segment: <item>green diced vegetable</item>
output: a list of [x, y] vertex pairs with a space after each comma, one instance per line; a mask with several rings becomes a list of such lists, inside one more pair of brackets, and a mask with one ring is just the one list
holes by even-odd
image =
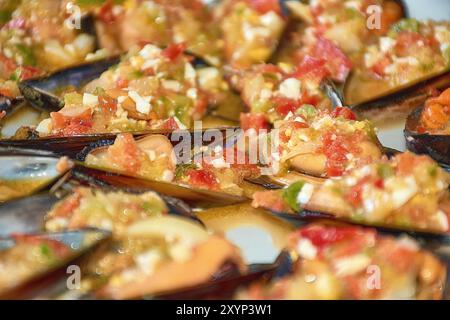
[[8, 22], [11, 18], [12, 12], [11, 10], [6, 9], [4, 10], [0, 10], [0, 24], [4, 24]]
[[296, 114], [299, 115], [303, 116], [303, 117], [308, 119], [313, 117], [317, 114], [317, 110], [316, 109], [313, 105], [305, 104], [300, 107], [300, 108], [296, 110]]
[[288, 187], [282, 191], [282, 197], [285, 202], [286, 203], [295, 211], [299, 211], [300, 207], [297, 201], [297, 197], [300, 192], [305, 184], [305, 182], [303, 181], [299, 181], [292, 184]]
[[52, 250], [47, 244], [44, 243], [40, 245], [40, 252], [44, 257], [48, 259], [52, 259], [54, 256]]
[[433, 178], [437, 177], [438, 170], [438, 166], [434, 164], [429, 167], [428, 172], [429, 176]]
[[393, 37], [397, 34], [403, 31], [418, 32], [419, 32], [419, 28], [420, 26], [419, 22], [415, 19], [402, 19], [391, 27], [391, 29], [389, 32], [389, 37]]
[[197, 167], [195, 163], [190, 163], [188, 164], [181, 164], [177, 165], [175, 172], [175, 178], [178, 179], [182, 178], [186, 173], [188, 170], [193, 169], [197, 169]]
[[385, 179], [394, 175], [395, 174], [394, 170], [390, 165], [386, 164], [379, 164], [377, 170], [378, 175], [384, 179]]
[[21, 68], [18, 68], [11, 74], [9, 79], [13, 81], [18, 81], [20, 80], [22, 71]]
[[16, 48], [23, 59], [23, 64], [29, 66], [36, 66], [37, 62], [37, 60], [32, 50], [32, 48], [27, 47], [21, 44], [17, 44], [19, 45], [16, 45]]
[[149, 202], [148, 201], [143, 203], [142, 204], [142, 209], [148, 213], [151, 214], [158, 214], [162, 213], [165, 209], [165, 207], [161, 205], [161, 203], [157, 202], [159, 203]]

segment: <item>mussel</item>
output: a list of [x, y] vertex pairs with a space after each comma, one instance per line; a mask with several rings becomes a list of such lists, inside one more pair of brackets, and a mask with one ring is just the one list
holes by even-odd
[[67, 88], [73, 87], [78, 89], [100, 76], [104, 71], [120, 62], [120, 57], [115, 56], [101, 60], [83, 64], [77, 66], [64, 69], [43, 77], [21, 81], [19, 84], [19, 88], [24, 98], [34, 107], [43, 111], [58, 111], [64, 106], [64, 102], [58, 96], [58, 92]]
[[[405, 127], [404, 132], [407, 148], [416, 153], [421, 153], [430, 155], [435, 160], [448, 169], [450, 165], [450, 135], [444, 130], [428, 129], [424, 127], [423, 120], [425, 117], [425, 108], [427, 108], [427, 117], [435, 117], [437, 115], [432, 113], [430, 108], [438, 108], [435, 112], [445, 108], [445, 100], [441, 105], [437, 102], [434, 106], [430, 105], [432, 101], [440, 101], [439, 98], [432, 98], [423, 106], [416, 109], [408, 116]], [[448, 119], [444, 112], [444, 117], [437, 125], [437, 129], [441, 126], [445, 127], [448, 126]], [[447, 89], [441, 96], [450, 93], [450, 89]], [[429, 120], [434, 121], [432, 118]]]
[[[301, 227], [291, 235], [291, 241], [279, 258], [279, 268], [273, 275], [272, 279], [262, 279], [237, 292], [235, 299], [326, 299], [330, 300], [347, 299], [432, 299], [436, 300], [445, 299], [449, 284], [447, 275], [448, 259], [443, 259], [426, 249], [410, 238], [402, 236], [389, 236], [372, 229], [326, 222], [321, 222]], [[359, 281], [365, 290], [353, 290]], [[400, 252], [407, 253], [411, 260], [403, 256], [399, 257]], [[382, 276], [383, 286], [379, 284]], [[371, 249], [364, 252], [364, 247]]]
[[[292, 220], [306, 221], [317, 219], [330, 219], [355, 224], [375, 227], [381, 230], [395, 233], [408, 233], [413, 236], [434, 245], [448, 244], [450, 240], [448, 214], [446, 207], [448, 206], [448, 174], [429, 158], [425, 156], [417, 156], [410, 153], [396, 155], [393, 159], [376, 163], [363, 167], [341, 177], [322, 184], [314, 184], [314, 182], [299, 181], [280, 191], [269, 191], [254, 195], [253, 204], [258, 207], [264, 207], [269, 209], [277, 215]], [[429, 188], [426, 195], [422, 191], [428, 184]], [[409, 173], [408, 178], [404, 178], [405, 170]]]
[[[348, 97], [349, 93], [343, 95], [347, 97], [345, 101], [349, 104], [353, 111], [361, 117], [375, 120], [382, 119], [392, 119], [405, 116], [417, 107], [423, 104], [431, 95], [435, 89], [443, 89], [448, 87], [450, 83], [450, 70], [446, 70], [436, 75], [429, 77], [405, 86], [394, 89], [380, 96], [372, 98], [366, 102], [353, 103]], [[352, 87], [351, 79], [345, 88], [345, 92], [354, 92], [359, 89]], [[371, 90], [362, 90], [366, 92]]]
[[110, 235], [108, 232], [97, 230], [81, 230], [58, 233], [45, 233], [19, 234], [9, 237], [0, 239], [0, 263], [2, 270], [0, 284], [0, 299], [19, 299], [42, 298], [49, 285], [66, 280], [71, 275], [69, 266], [77, 266], [83, 256], [93, 251], [108, 239]]
[[346, 104], [352, 107], [355, 112], [368, 118], [394, 118], [399, 115], [407, 115], [413, 109], [422, 104], [434, 89], [440, 89], [448, 87], [450, 83], [450, 72], [449, 61], [445, 50], [450, 26], [449, 22], [439, 22], [429, 21], [423, 22], [413, 19], [402, 19], [391, 27], [387, 35], [379, 38], [379, 43], [366, 48], [363, 59], [355, 69], [343, 88], [344, 96]]

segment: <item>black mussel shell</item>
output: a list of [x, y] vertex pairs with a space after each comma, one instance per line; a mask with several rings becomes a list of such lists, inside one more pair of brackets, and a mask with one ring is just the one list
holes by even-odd
[[99, 77], [105, 71], [112, 66], [120, 62], [120, 57], [114, 56], [105, 59], [83, 64], [57, 71], [47, 76], [21, 81], [19, 84], [19, 89], [26, 100], [34, 107], [40, 110], [47, 111], [58, 111], [63, 107], [64, 103], [62, 99], [57, 96], [58, 91], [70, 86], [78, 88]]
[[227, 299], [231, 299], [238, 288], [248, 285], [257, 280], [264, 278], [270, 278], [274, 274], [278, 267], [277, 263], [273, 264], [268, 264], [250, 265], [248, 271], [241, 275], [234, 264], [225, 264], [218, 274], [216, 274], [212, 280], [203, 284], [189, 288], [178, 290], [174, 292], [163, 293], [148, 298], [170, 300], [182, 300]]
[[5, 113], [5, 115], [7, 115], [13, 112], [25, 104], [25, 100], [22, 97], [10, 98], [4, 96], [0, 96], [0, 114]]
[[[62, 137], [58, 137], [52, 136], [27, 139], [0, 139], [0, 148], [10, 148], [36, 150], [52, 152], [57, 155], [64, 155], [77, 160], [83, 161], [89, 152], [96, 148], [113, 144], [116, 137], [119, 133], [100, 133], [96, 134], [80, 135]], [[214, 147], [217, 143], [225, 147], [235, 142], [240, 129], [236, 127], [231, 127], [224, 129], [184, 130], [150, 130], [143, 132], [131, 132], [135, 138], [153, 134], [161, 134], [167, 136], [174, 146], [190, 138], [191, 148], [199, 144]], [[216, 141], [214, 137], [214, 132], [221, 133], [221, 137], [227, 137], [225, 146], [223, 140]], [[211, 142], [206, 140], [205, 131], [212, 138]]]
[[[440, 89], [448, 87], [450, 84], [450, 69], [448, 69], [439, 73], [400, 88], [397, 90], [394, 89], [387, 93], [364, 102], [356, 104], [350, 106], [355, 113], [362, 118], [375, 119], [393, 119], [399, 116], [407, 115], [410, 111], [424, 103], [434, 89]], [[344, 89], [344, 98], [345, 94], [346, 86]]]
[[60, 159], [47, 154], [43, 155], [38, 155], [30, 153], [12, 154], [6, 154], [0, 151], [0, 185], [2, 188], [2, 192], [0, 195], [0, 202], [3, 202], [31, 195], [52, 185], [63, 175], [70, 169], [70, 164], [65, 168], [60, 165]]
[[44, 220], [45, 216], [50, 210], [59, 200], [55, 195], [48, 193], [44, 193], [16, 200], [0, 205], [0, 237], [16, 233], [31, 233], [40, 232], [43, 228]]
[[112, 188], [129, 192], [133, 192], [154, 191], [158, 193], [183, 200], [189, 203], [194, 202], [204, 202], [218, 204], [232, 204], [244, 202], [248, 200], [247, 198], [230, 194], [203, 189], [199, 189], [167, 182], [153, 181], [125, 175], [87, 167], [80, 165], [76, 165], [70, 172], [69, 180], [76, 183], [87, 186]]
[[[48, 239], [55, 240], [64, 244], [73, 250], [73, 254], [69, 257], [56, 265], [51, 267], [45, 272], [36, 274], [24, 283], [18, 285], [10, 290], [4, 292], [0, 292], [0, 299], [6, 299], [13, 300], [22, 299], [45, 298], [45, 292], [47, 292], [49, 287], [53, 286], [57, 283], [66, 282], [71, 275], [68, 268], [70, 266], [75, 266], [79, 265], [85, 255], [93, 251], [110, 238], [110, 233], [104, 231], [93, 229], [84, 229], [82, 230], [72, 231], [57, 233], [30, 234], [38, 239]], [[14, 238], [7, 238], [0, 238], [0, 250], [12, 247], [15, 243]]]
[[420, 107], [415, 110], [408, 116], [404, 132], [407, 148], [416, 153], [423, 154], [427, 154], [436, 161], [446, 166], [450, 166], [450, 135], [440, 135], [424, 133], [418, 133], [417, 131], [423, 107]]

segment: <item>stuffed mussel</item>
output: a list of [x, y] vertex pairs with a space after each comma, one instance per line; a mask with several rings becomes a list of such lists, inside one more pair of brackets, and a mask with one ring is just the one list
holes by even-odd
[[437, 22], [433, 21], [421, 22], [414, 19], [403, 19], [392, 26], [387, 35], [379, 39], [379, 43], [366, 48], [363, 59], [356, 67], [351, 77], [347, 82], [344, 89], [345, 104], [351, 105], [359, 114], [376, 118], [385, 116], [392, 117], [397, 113], [405, 114], [422, 103], [430, 93], [430, 89], [438, 89], [448, 87], [450, 79], [449, 68], [448, 46], [450, 39], [450, 25], [446, 22]]
[[0, 278], [0, 299], [20, 299], [38, 297], [42, 290], [49, 281], [56, 281], [60, 278], [63, 278], [66, 271], [66, 267], [72, 264], [76, 264], [83, 255], [94, 250], [106, 240], [109, 236], [108, 232], [92, 230], [80, 230], [76, 231], [57, 233], [15, 234], [6, 238], [0, 238], [0, 265], [2, 272]]
[[[151, 192], [134, 194], [117, 191], [107, 191], [80, 187], [54, 205], [45, 218], [45, 230], [55, 232], [71, 231], [86, 228], [97, 228], [112, 232], [112, 239], [84, 259], [80, 264], [84, 276], [79, 295], [89, 294], [93, 297], [118, 299], [148, 297], [163, 293], [167, 294], [177, 290], [191, 288], [204, 283], [238, 275], [245, 271], [245, 267], [237, 249], [221, 236], [209, 234], [196, 220], [168, 215], [169, 210], [162, 198]], [[195, 276], [185, 271], [189, 269], [196, 270]]]
[[412, 151], [418, 153], [426, 153], [440, 163], [444, 165], [450, 166], [450, 89], [447, 89], [436, 97], [428, 99], [423, 107], [417, 109], [409, 115], [404, 132], [407, 146]]
[[408, 153], [395, 155], [391, 160], [383, 160], [354, 170], [338, 179], [330, 180], [320, 185], [299, 181], [282, 190], [261, 192], [254, 195], [253, 205], [265, 207], [274, 211], [288, 214], [282, 216], [304, 219], [328, 218], [360, 224], [380, 227], [419, 235], [424, 232], [423, 239], [432, 241], [436, 240], [448, 242], [449, 222], [449, 211], [448, 174], [427, 156], [419, 156]]
[[446, 285], [446, 266], [433, 254], [423, 249], [413, 240], [409, 238], [395, 238], [379, 234], [375, 230], [343, 225], [339, 226], [323, 224], [312, 224], [301, 228], [292, 234], [288, 248], [292, 260], [291, 271], [269, 282], [257, 282], [236, 294], [238, 299], [338, 300], [366, 300], [387, 299], [438, 300], [443, 298]]
[[66, 21], [66, 7], [67, 1], [55, 0], [33, 1], [13, 1], [7, 0], [2, 3], [2, 21], [0, 21], [0, 41], [1, 45], [0, 60], [0, 69], [1, 73], [0, 84], [0, 94], [5, 101], [0, 104], [0, 113], [9, 113], [18, 104], [23, 101], [16, 82], [36, 77], [61, 68], [81, 63], [91, 54], [95, 51], [95, 35], [87, 33], [80, 27], [81, 31], [69, 27]]

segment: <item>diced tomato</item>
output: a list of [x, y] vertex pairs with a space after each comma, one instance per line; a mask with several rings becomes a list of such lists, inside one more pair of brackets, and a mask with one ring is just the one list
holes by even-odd
[[303, 59], [301, 63], [297, 66], [296, 71], [291, 75], [300, 79], [309, 79], [317, 83], [319, 83], [325, 78], [330, 75], [330, 73], [326, 66], [326, 59], [320, 59], [306, 55]]
[[128, 87], [129, 83], [129, 81], [128, 80], [121, 77], [119, 77], [116, 82], [116, 87], [121, 89], [126, 88]]
[[57, 134], [65, 136], [71, 136], [80, 134], [87, 133], [91, 130], [92, 126], [92, 110], [87, 110], [81, 114], [74, 117], [69, 117], [65, 116], [59, 112], [52, 112], [50, 115], [52, 120], [53, 130], [55, 130]]
[[15, 60], [10, 59], [5, 56], [0, 54], [0, 60], [2, 72], [4, 73], [3, 77], [8, 78], [10, 77], [12, 73], [16, 70], [18, 66], [14, 61]]
[[28, 66], [21, 66], [21, 80], [25, 80], [34, 78], [43, 74], [45, 72], [41, 69], [36, 67]]
[[361, 205], [362, 201], [362, 195], [363, 187], [370, 181], [370, 177], [366, 176], [357, 182], [357, 184], [353, 186], [350, 190], [350, 191], [346, 196], [347, 201], [353, 205], [354, 207], [358, 207]]
[[105, 95], [100, 95], [98, 99], [99, 101], [99, 105], [102, 110], [106, 112], [115, 113], [117, 109], [117, 105], [116, 100], [109, 96]]
[[347, 145], [347, 141], [345, 141], [344, 137], [336, 134], [330, 131], [328, 131], [322, 136], [323, 150], [327, 158], [327, 176], [332, 177], [341, 176], [345, 170], [345, 166], [348, 160], [346, 156], [349, 152]]
[[305, 238], [311, 241], [312, 244], [320, 249], [322, 249], [326, 247], [342, 241], [357, 242], [365, 241], [366, 239], [373, 238], [376, 233], [374, 230], [368, 229], [363, 229], [356, 227], [340, 227], [328, 226], [312, 225], [300, 229], [297, 233], [301, 238]]
[[374, 184], [375, 186], [380, 189], [384, 189], [384, 180], [380, 178], [378, 179], [374, 182]]
[[342, 50], [329, 40], [321, 36], [319, 36], [315, 45], [311, 51], [312, 56], [317, 59], [322, 59], [326, 61], [326, 65], [328, 69], [331, 73], [332, 78], [338, 81], [344, 81], [347, 77], [352, 67], [351, 61]]
[[383, 253], [383, 259], [397, 271], [401, 273], [406, 272], [415, 266], [414, 262], [417, 256], [417, 252], [405, 246], [394, 245], [393, 241], [386, 240], [388, 241], [380, 241], [379, 246], [379, 251]]
[[262, 129], [269, 129], [269, 122], [265, 115], [262, 113], [255, 114], [249, 113], [241, 113], [240, 118], [241, 128], [245, 131], [251, 129], [251, 128], [257, 131], [261, 130]]
[[252, 8], [257, 11], [262, 15], [272, 11], [280, 15], [281, 15], [281, 8], [279, 2], [279, 0], [247, 0], [247, 1]]
[[278, 113], [282, 116], [286, 116], [290, 112], [295, 113], [296, 110], [301, 106], [301, 102], [297, 100], [293, 100], [288, 98], [281, 97], [277, 97], [273, 100], [276, 106], [275, 108]]
[[112, 0], [107, 0], [100, 8], [98, 14], [98, 16], [100, 20], [107, 24], [111, 24], [115, 22], [117, 18], [114, 13], [113, 10], [113, 5], [114, 5]]
[[283, 73], [283, 71], [278, 66], [271, 64], [262, 64], [256, 66], [256, 70], [262, 73]]
[[285, 202], [280, 195], [278, 191], [261, 191], [253, 193], [252, 199], [253, 197], [252, 206], [256, 208], [263, 208], [271, 210], [278, 212], [285, 212], [289, 210], [289, 208]]
[[6, 110], [5, 112], [4, 110], [0, 112], [0, 120], [4, 118], [6, 115]]
[[2, 66], [0, 69], [1, 69], [5, 78], [9, 78], [19, 67], [20, 69], [20, 80], [25, 80], [33, 78], [41, 75], [45, 72], [41, 69], [36, 67], [30, 66], [21, 66], [17, 65], [13, 59], [10, 59], [4, 56], [5, 55], [0, 55], [0, 62]]
[[182, 55], [186, 48], [186, 44], [184, 43], [178, 43], [176, 44], [171, 44], [166, 48], [163, 50], [162, 55], [171, 61], [173, 61], [177, 59], [178, 57]]
[[213, 190], [218, 189], [219, 184], [216, 178], [212, 172], [208, 170], [202, 169], [190, 169], [187, 173], [188, 181], [191, 185], [196, 186], [201, 188], [205, 188]]
[[396, 41], [395, 49], [396, 55], [403, 56], [407, 56], [411, 53], [415, 51], [419, 43], [424, 46], [431, 47], [436, 47], [438, 44], [437, 40], [433, 37], [426, 37], [418, 33], [414, 32], [407, 31], [403, 31], [398, 34]]
[[385, 74], [385, 70], [391, 63], [391, 62], [390, 58], [385, 56], [374, 64], [370, 69], [375, 75], [379, 77], [383, 77]]
[[119, 134], [116, 139], [113, 145], [108, 148], [108, 155], [111, 160], [115, 163], [122, 169], [128, 173], [135, 174], [138, 172], [141, 166], [141, 156], [140, 158], [141, 151], [135, 141], [132, 134], [127, 133], [123, 134]]
[[331, 116], [335, 118], [339, 117], [342, 117], [349, 120], [356, 120], [356, 116], [349, 107], [336, 107], [332, 112]]
[[412, 154], [414, 153], [409, 152], [405, 152], [395, 156], [395, 160], [397, 163], [397, 168], [396, 172], [400, 175], [402, 176], [406, 176], [411, 175], [411, 174], [415, 167], [416, 167], [424, 163], [433, 163], [431, 159], [427, 156], [421, 155], [423, 156]]
[[162, 129], [171, 130], [175, 130], [179, 129], [179, 127], [177, 123], [173, 117], [169, 117], [165, 122], [162, 127]]
[[73, 213], [74, 210], [79, 206], [82, 195], [78, 192], [75, 192], [75, 193], [66, 198], [56, 209], [55, 214], [55, 216], [60, 217], [70, 217]]

